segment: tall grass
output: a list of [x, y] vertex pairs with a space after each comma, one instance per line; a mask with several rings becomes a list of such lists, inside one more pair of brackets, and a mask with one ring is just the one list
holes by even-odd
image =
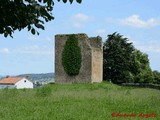
[[[138, 114], [142, 113], [147, 114], [154, 112], [157, 116], [155, 118], [151, 117], [145, 119], [160, 119], [160, 91], [158, 90], [143, 88], [123, 87], [108, 83], [104, 82], [105, 83], [87, 84], [78, 84], [56, 85], [58, 84], [52, 85], [48, 85], [41, 88], [33, 89], [23, 89], [19, 90], [15, 89], [6, 89], [0, 90], [0, 120], [110, 120], [115, 119], [119, 120], [120, 119], [124, 120], [133, 119], [140, 120], [146, 118], [138, 117]], [[113, 118], [112, 115], [113, 112], [119, 113], [118, 112], [127, 114], [131, 113], [135, 113], [137, 116], [133, 118], [127, 117], [117, 117]]]

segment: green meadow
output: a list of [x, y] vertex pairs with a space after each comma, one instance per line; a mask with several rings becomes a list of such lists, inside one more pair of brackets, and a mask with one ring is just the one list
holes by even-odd
[[[13, 89], [4, 89], [0, 90], [0, 120], [113, 120], [111, 119], [120, 120], [154, 120], [160, 120], [160, 92], [159, 90], [144, 88], [124, 87], [105, 82], [101, 83], [87, 84], [68, 84], [58, 85], [60, 84], [47, 85], [40, 88], [32, 89], [19, 89], [21, 90]], [[132, 114], [135, 114], [135, 116], [128, 116]]]

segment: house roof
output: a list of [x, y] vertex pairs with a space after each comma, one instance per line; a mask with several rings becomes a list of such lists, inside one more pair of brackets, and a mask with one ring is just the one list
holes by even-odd
[[0, 84], [14, 84], [21, 80], [23, 78], [21, 77], [8, 77], [6, 78], [5, 78], [1, 80], [0, 79]]

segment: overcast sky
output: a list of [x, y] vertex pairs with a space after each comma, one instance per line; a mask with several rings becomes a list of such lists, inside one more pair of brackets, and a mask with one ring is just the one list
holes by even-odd
[[60, 2], [59, 3], [55, 2], [53, 13], [55, 19], [50, 22], [45, 24], [45, 31], [39, 30], [40, 34], [39, 36], [35, 36], [28, 32], [27, 29], [22, 30], [21, 32], [17, 31], [13, 34], [13, 39], [9, 37], [4, 39], [3, 35], [0, 35], [0, 75], [15, 75], [27, 73], [43, 73], [54, 72], [54, 37], [56, 34], [77, 33], [86, 33], [90, 37], [100, 35], [103, 39], [104, 42], [108, 34], [112, 34], [113, 32], [117, 32], [126, 37], [132, 42], [135, 47], [143, 52], [147, 53], [149, 56], [150, 63], [152, 70], [156, 70], [160, 71], [160, 13], [159, 15], [160, 7], [160, 0], [99, 0], [83, 0], [82, 5], [75, 2], [71, 5]]

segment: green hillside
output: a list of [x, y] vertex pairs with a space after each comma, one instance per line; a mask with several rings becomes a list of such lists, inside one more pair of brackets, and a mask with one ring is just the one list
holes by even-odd
[[[62, 120], [112, 120], [113, 118], [117, 120], [127, 120], [131, 119], [134, 120], [138, 120], [147, 119], [144, 117], [148, 117], [147, 120], [160, 119], [160, 92], [159, 90], [144, 88], [139, 88], [123, 87], [108, 83], [104, 82], [103, 83], [89, 84], [78, 84], [56, 85], [58, 84], [48, 85], [40, 88], [34, 89], [23, 89], [19, 90], [15, 89], [9, 90], [11, 89], [6, 89], [0, 90], [0, 119], [3, 120]], [[116, 116], [119, 111], [123, 116], [111, 117]], [[124, 114], [128, 115], [130, 114], [131, 116], [125, 117]], [[136, 117], [132, 116], [134, 113]]]

